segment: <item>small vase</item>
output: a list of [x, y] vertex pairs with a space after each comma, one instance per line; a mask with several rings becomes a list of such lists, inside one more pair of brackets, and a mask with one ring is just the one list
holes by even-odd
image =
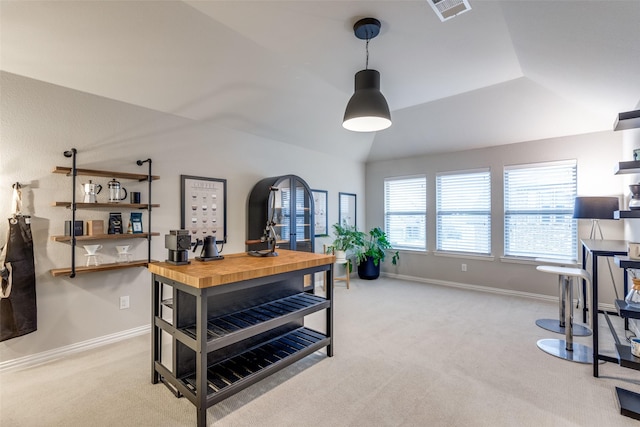
[[346, 261], [346, 251], [335, 250], [335, 255], [337, 264], [338, 263], [345, 263]]

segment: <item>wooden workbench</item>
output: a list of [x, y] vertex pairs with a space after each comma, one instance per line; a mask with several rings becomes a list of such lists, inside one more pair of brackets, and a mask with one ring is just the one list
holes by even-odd
[[[164, 262], [148, 264], [153, 277], [152, 336], [152, 383], [163, 381], [178, 397], [185, 396], [197, 407], [197, 426], [206, 426], [206, 409], [216, 403], [324, 347], [328, 356], [333, 356], [333, 287], [328, 285], [325, 297], [313, 294], [313, 273], [326, 272], [330, 284], [333, 276], [334, 256], [285, 250], [279, 250], [276, 257], [253, 257], [244, 253], [228, 255], [222, 260], [206, 262], [193, 261], [187, 265], [175, 265]], [[322, 310], [326, 311], [326, 331], [320, 332], [304, 327], [304, 316]], [[305, 276], [311, 285], [305, 288]]]

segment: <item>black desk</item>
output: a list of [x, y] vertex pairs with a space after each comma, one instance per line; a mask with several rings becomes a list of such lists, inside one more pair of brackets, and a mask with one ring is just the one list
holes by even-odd
[[[602, 256], [605, 257], [613, 257], [617, 255], [627, 255], [627, 242], [623, 240], [601, 240], [585, 239], [581, 240], [582, 246], [582, 265], [583, 269], [587, 269], [587, 253], [592, 254], [592, 266], [591, 270], [592, 282], [591, 286], [592, 294], [591, 310], [593, 347], [593, 376], [598, 378], [598, 371], [599, 361], [603, 360], [618, 363], [619, 359], [608, 356], [599, 354], [598, 340], [598, 258]], [[586, 318], [587, 304], [584, 304], [583, 313], [583, 321], [586, 322]]]

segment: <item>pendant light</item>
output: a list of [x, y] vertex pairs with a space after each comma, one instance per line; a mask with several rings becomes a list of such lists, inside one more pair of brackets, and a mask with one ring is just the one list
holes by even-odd
[[357, 39], [366, 40], [366, 64], [365, 69], [355, 73], [355, 91], [348, 103], [344, 114], [343, 127], [348, 130], [360, 132], [370, 132], [382, 130], [391, 126], [390, 112], [386, 100], [380, 91], [380, 73], [376, 70], [368, 69], [368, 42], [379, 34], [381, 24], [379, 20], [372, 18], [364, 18], [354, 23], [354, 32]]

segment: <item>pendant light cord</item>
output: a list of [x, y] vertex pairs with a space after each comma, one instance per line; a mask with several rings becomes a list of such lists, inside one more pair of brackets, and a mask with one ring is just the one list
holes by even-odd
[[368, 37], [366, 40], [366, 62], [365, 69], [368, 69], [369, 54], [369, 50], [368, 48], [370, 39]]

